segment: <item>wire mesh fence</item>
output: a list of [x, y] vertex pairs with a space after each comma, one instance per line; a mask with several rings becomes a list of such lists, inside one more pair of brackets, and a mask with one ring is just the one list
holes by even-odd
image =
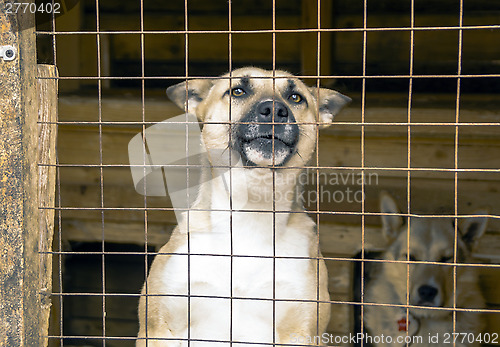
[[[180, 345], [379, 345], [382, 333], [396, 337], [424, 338], [405, 342], [428, 345], [436, 334], [441, 342], [473, 344], [493, 345], [498, 336], [500, 299], [494, 287], [499, 281], [499, 212], [496, 200], [499, 186], [499, 106], [494, 93], [498, 93], [498, 47], [492, 43], [500, 37], [499, 6], [493, 1], [394, 1], [257, 1], [253, 3], [178, 1], [163, 4], [141, 0], [133, 3], [97, 1], [64, 2], [67, 12], [37, 26], [38, 57], [59, 67], [59, 102], [56, 206], [39, 206], [56, 212], [56, 239], [51, 252], [54, 258], [53, 309], [48, 338], [51, 345], [135, 345], [139, 329], [137, 306], [141, 296], [146, 303], [159, 297], [176, 298], [187, 307], [186, 316], [173, 318], [177, 322], [187, 321], [187, 330], [180, 334], [158, 336], [144, 315], [146, 329], [138, 342], [181, 341]], [[220, 164], [195, 161], [192, 144], [213, 125], [229, 129], [227, 136], [237, 136], [234, 128], [244, 124], [261, 124], [240, 119], [237, 108], [229, 105], [239, 97], [231, 92], [242, 84], [242, 76], [231, 72], [246, 65], [260, 65], [270, 72], [252, 82], [270, 90], [273, 111], [279, 101], [277, 91], [293, 77], [280, 75], [283, 67], [313, 87], [330, 86], [355, 100], [328, 127], [318, 118], [295, 122], [313, 143], [309, 161], [286, 165], [277, 162], [274, 140], [270, 164], [242, 163], [241, 170], [272, 169], [270, 182], [262, 184], [271, 188], [271, 203], [259, 209], [233, 206], [241, 176], [234, 180], [238, 158]], [[315, 255], [287, 254], [275, 246], [281, 218], [304, 214], [293, 205], [282, 205], [276, 187], [281, 172], [293, 172], [296, 185], [306, 189], [292, 194], [294, 202], [303, 204], [316, 226]], [[186, 80], [185, 105], [192, 96], [188, 84], [202, 81], [229, 85], [228, 119], [199, 122], [184, 115], [172, 122], [172, 117], [190, 111], [177, 108], [164, 97], [165, 88]], [[165, 293], [141, 291], [155, 256], [186, 258], [187, 290]], [[312, 261], [315, 286], [313, 297], [281, 298], [276, 292], [277, 262], [300, 265], [303, 260]], [[229, 221], [229, 250], [198, 250], [189, 227], [205, 213]], [[224, 169], [230, 172], [227, 183], [231, 198], [227, 206], [191, 205], [198, 192], [197, 171]], [[264, 215], [271, 232], [270, 249], [237, 253], [234, 248], [237, 237], [232, 224], [247, 213], [248, 223]], [[271, 294], [241, 295], [233, 286], [235, 262], [251, 263], [271, 268]], [[213, 310], [228, 305], [227, 333], [204, 334], [191, 332], [191, 306], [203, 298], [212, 300]], [[192, 292], [190, 283], [201, 274], [190, 268], [199, 260], [204, 264], [223, 257], [229, 267], [226, 292]], [[315, 304], [314, 335], [291, 329], [284, 338], [275, 308], [283, 303]], [[241, 319], [250, 308], [240, 303], [253, 301], [256, 306], [270, 303], [268, 326], [246, 338], [239, 336]], [[160, 249], [174, 231], [182, 211], [187, 222], [187, 249]], [[160, 149], [155, 150], [147, 133], [167, 119], [179, 129], [161, 133]], [[326, 262], [329, 300], [319, 294], [321, 258]], [[177, 204], [168, 184], [177, 179], [182, 188], [187, 204]], [[320, 321], [320, 307], [328, 302], [332, 314], [324, 336]], [[130, 160], [130, 140], [139, 135], [135, 164]], [[394, 206], [384, 209], [380, 193], [389, 190]], [[149, 173], [159, 168], [152, 190], [145, 189], [153, 180]], [[259, 273], [249, 275], [248, 283], [259, 281]], [[300, 310], [286, 320], [294, 323], [301, 314]], [[272, 135], [282, 123], [272, 120]], [[313, 112], [321, 114], [321, 105], [316, 102]], [[464, 319], [478, 328], [465, 327]], [[164, 156], [159, 162], [153, 160], [156, 154]], [[143, 180], [134, 178], [134, 167]], [[170, 146], [168, 151], [160, 150], [165, 143]], [[385, 321], [387, 329], [376, 326]]]

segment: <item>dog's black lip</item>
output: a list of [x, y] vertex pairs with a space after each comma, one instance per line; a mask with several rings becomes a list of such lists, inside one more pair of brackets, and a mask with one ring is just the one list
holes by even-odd
[[296, 141], [288, 141], [284, 140], [281, 136], [277, 135], [267, 134], [263, 134], [255, 137], [250, 138], [246, 138], [240, 137], [241, 141], [244, 143], [249, 143], [253, 141], [258, 139], [262, 139], [277, 140], [283, 143], [287, 146], [291, 148], [295, 146], [296, 145]]
[[[260, 166], [249, 159], [248, 159], [244, 150], [243, 149], [243, 144], [247, 144], [255, 140], [260, 138], [269, 139], [273, 139], [273, 134], [263, 134], [258, 136], [250, 138], [245, 138], [241, 136], [236, 136], [236, 140], [234, 144], [235, 148], [239, 152], [241, 156], [243, 161], [243, 165], [249, 167]], [[274, 135], [274, 139], [279, 141], [286, 145], [289, 148], [290, 152], [287, 158], [280, 164], [274, 166], [278, 167], [283, 166], [287, 163], [290, 158], [296, 151], [296, 145], [299, 139], [294, 139], [292, 143], [288, 141], [284, 141], [278, 136]]]
[[443, 305], [436, 305], [432, 302], [423, 300], [419, 300], [417, 304], [418, 306], [435, 307], [443, 307]]

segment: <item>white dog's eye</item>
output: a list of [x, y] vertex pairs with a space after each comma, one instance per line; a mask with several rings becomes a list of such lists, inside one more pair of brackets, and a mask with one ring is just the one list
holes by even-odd
[[247, 93], [241, 88], [233, 88], [231, 91], [231, 95], [235, 97], [240, 97]]
[[289, 96], [289, 100], [290, 100], [295, 103], [299, 103], [303, 101], [303, 99], [301, 95], [299, 94], [294, 93]]

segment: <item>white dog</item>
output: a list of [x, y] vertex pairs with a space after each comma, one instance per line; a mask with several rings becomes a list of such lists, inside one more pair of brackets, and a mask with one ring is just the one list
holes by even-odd
[[[453, 339], [452, 332], [471, 333], [476, 337], [482, 331], [483, 323], [480, 313], [456, 311], [456, 326], [453, 330], [453, 310], [440, 308], [453, 308], [455, 302], [457, 308], [479, 309], [484, 307], [484, 301], [478, 285], [478, 281], [474, 267], [456, 266], [456, 291], [454, 287], [454, 267], [448, 264], [454, 262], [455, 236], [454, 220], [450, 218], [410, 218], [410, 241], [408, 254], [407, 232], [408, 228], [400, 215], [382, 215], [383, 234], [390, 244], [382, 259], [391, 260], [448, 263], [444, 265], [419, 263], [409, 265], [409, 270], [406, 263], [385, 263], [373, 266], [376, 269], [366, 287], [365, 302], [370, 303], [405, 305], [408, 297], [410, 307], [407, 318], [405, 307], [364, 306], [364, 319], [370, 337], [391, 336], [392, 344], [386, 338], [385, 343], [372, 343], [376, 346], [405, 346], [403, 338], [408, 335], [413, 338], [414, 346], [452, 346]], [[462, 219], [458, 226], [459, 233], [456, 246], [456, 263], [470, 263], [470, 255], [478, 240], [486, 230], [487, 218], [472, 217]], [[382, 193], [380, 203], [381, 213], [399, 213], [396, 203], [387, 193]], [[458, 346], [476, 345], [461, 337], [456, 342]], [[473, 214], [486, 215], [487, 210], [478, 210]], [[410, 282], [407, 287], [407, 270]], [[439, 338], [430, 341], [430, 336]]]

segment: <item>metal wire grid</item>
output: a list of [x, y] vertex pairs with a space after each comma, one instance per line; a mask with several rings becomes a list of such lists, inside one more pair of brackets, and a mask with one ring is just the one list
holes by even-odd
[[[407, 27], [367, 27], [367, 0], [363, 1], [363, 28], [322, 28], [320, 20], [321, 1], [317, 0], [317, 28], [303, 29], [276, 29], [276, 4], [273, 0], [273, 30], [232, 30], [232, 14], [231, 1], [228, 1], [228, 13], [229, 25], [228, 30], [188, 30], [188, 0], [184, 4], [184, 30], [144, 30], [144, 0], [140, 0], [140, 30], [126, 31], [108, 31], [100, 30], [99, 0], [95, 0], [96, 6], [96, 31], [56, 31], [56, 20], [52, 17], [52, 31], [38, 31], [36, 35], [47, 35], [51, 37], [54, 63], [57, 67], [56, 35], [95, 35], [97, 44], [97, 76], [59, 76], [57, 80], [96, 80], [98, 88], [98, 121], [56, 121], [56, 125], [73, 124], [97, 125], [99, 134], [99, 164], [56, 164], [58, 195], [56, 209], [57, 213], [59, 242], [57, 251], [47, 252], [58, 257], [58, 283], [61, 292], [51, 294], [59, 300], [59, 322], [60, 336], [47, 336], [51, 339], [58, 339], [63, 346], [64, 340], [69, 338], [90, 339], [101, 339], [104, 347], [107, 340], [135, 340], [135, 338], [106, 336], [106, 297], [138, 297], [142, 294], [106, 292], [105, 256], [109, 253], [105, 250], [104, 213], [110, 210], [132, 210], [144, 212], [144, 252], [113, 252], [113, 254], [144, 255], [145, 275], [148, 273], [148, 255], [156, 255], [161, 253], [148, 251], [148, 211], [174, 211], [174, 207], [148, 207], [146, 196], [144, 198], [144, 207], [130, 207], [124, 208], [104, 206], [104, 191], [103, 168], [114, 167], [130, 167], [122, 164], [103, 164], [102, 126], [107, 125], [141, 125], [144, 133], [147, 126], [156, 123], [146, 121], [145, 112], [145, 81], [152, 79], [172, 80], [214, 77], [194, 76], [189, 74], [188, 66], [189, 56], [188, 44], [190, 35], [203, 34], [229, 34], [229, 71], [232, 71], [232, 34], [248, 34], [271, 33], [273, 40], [273, 54], [272, 59], [273, 73], [276, 69], [276, 33], [317, 33], [317, 73], [313, 75], [303, 75], [297, 77], [315, 79], [318, 88], [322, 79], [357, 79], [362, 81], [361, 108], [361, 122], [335, 122], [339, 125], [359, 125], [361, 129], [361, 167], [345, 167], [319, 166], [318, 140], [316, 142], [315, 164], [307, 167], [316, 171], [318, 179], [320, 169], [390, 171], [407, 171], [407, 213], [394, 214], [404, 217], [422, 217], [421, 215], [412, 213], [410, 208], [411, 172], [454, 172], [454, 214], [425, 215], [426, 219], [448, 217], [455, 219], [455, 246], [453, 263], [444, 264], [439, 262], [420, 261], [400, 260], [365, 259], [365, 217], [387, 215], [383, 213], [369, 212], [365, 210], [365, 200], [361, 201], [361, 212], [333, 211], [320, 211], [318, 199], [315, 212], [318, 229], [320, 216], [324, 214], [347, 215], [361, 216], [361, 259], [341, 257], [322, 257], [326, 260], [359, 262], [363, 273], [365, 263], [400, 263], [407, 264], [407, 288], [409, 283], [409, 264], [420, 264], [452, 266], [454, 278], [454, 294], [456, 294], [457, 278], [457, 268], [462, 266], [500, 268], [500, 264], [471, 264], [457, 263], [458, 218], [469, 217], [473, 215], [458, 215], [458, 172], [481, 172], [500, 173], [500, 168], [492, 169], [461, 169], [458, 165], [458, 136], [460, 127], [479, 126], [500, 126], [499, 122], [479, 123], [462, 123], [459, 118], [460, 112], [461, 80], [471, 78], [499, 78], [500, 74], [462, 74], [462, 36], [464, 30], [500, 29], [500, 25], [485, 25], [463, 26], [463, 0], [460, 0], [459, 26], [419, 27], [415, 26], [414, 0], [411, 0], [411, 25]], [[459, 30], [457, 74], [419, 75], [413, 73], [413, 53], [414, 33], [420, 31], [442, 31], [445, 30]], [[426, 123], [424, 122], [414, 123], [411, 118], [413, 89], [413, 79], [452, 78], [457, 80], [456, 95], [455, 122]], [[386, 75], [370, 75], [366, 74], [367, 58], [367, 33], [378, 31], [406, 31], [410, 33], [410, 65], [408, 74]], [[407, 79], [409, 83], [407, 114], [407, 122], [378, 123], [365, 121], [366, 99], [366, 82], [370, 79]], [[333, 33], [344, 32], [363, 32], [363, 75], [321, 75], [320, 68], [321, 34], [327, 32]], [[446, 126], [455, 128], [454, 141], [454, 168], [411, 168], [411, 126]], [[365, 166], [365, 128], [367, 126], [406, 126], [408, 146], [407, 168]], [[140, 34], [141, 66], [141, 77], [105, 77], [101, 75], [101, 35], [115, 35], [118, 34]], [[185, 44], [185, 76], [145, 76], [145, 60], [144, 39], [146, 34], [166, 35], [171, 34], [184, 34]], [[115, 122], [102, 120], [102, 82], [108, 80], [141, 80], [142, 122]], [[101, 212], [102, 238], [100, 252], [86, 252], [64, 251], [62, 243], [62, 210], [93, 210]], [[100, 207], [63, 207], [61, 203], [60, 167], [91, 167], [100, 169]], [[63, 331], [63, 296], [102, 296], [102, 336], [64, 336]], [[64, 293], [63, 288], [62, 256], [70, 254], [101, 255], [102, 277], [102, 293]], [[361, 302], [330, 300], [329, 303], [361, 306], [361, 324], [363, 332], [363, 307], [368, 306], [381, 306], [400, 307], [406, 309], [407, 321], [410, 308], [418, 308], [409, 304], [409, 295], [407, 291], [407, 302], [401, 305], [364, 302], [364, 276], [361, 276]], [[285, 300], [276, 299], [273, 282], [273, 299], [238, 297], [231, 295], [227, 297], [191, 295], [188, 288], [187, 299], [198, 297], [231, 299], [248, 300], [270, 300], [274, 303]], [[454, 296], [453, 310], [453, 322], [455, 330], [457, 312], [471, 312], [500, 313], [497, 309], [467, 309], [456, 307], [456, 296]], [[274, 247], [274, 253], [272, 257], [260, 256], [247, 256], [253, 258], [273, 258], [273, 277], [275, 277], [275, 259], [321, 259], [317, 257], [286, 257], [276, 256]], [[188, 252], [174, 254], [192, 255], [221, 256], [217, 254], [196, 254], [190, 252], [188, 236]], [[315, 302], [319, 311], [319, 288], [316, 300], [293, 300], [299, 302]], [[408, 218], [407, 240], [409, 253], [410, 227], [410, 218]], [[296, 213], [292, 211], [280, 211], [273, 207], [273, 228], [275, 214], [281, 212]], [[361, 195], [365, 196], [364, 176], [362, 174]], [[433, 310], [451, 310], [443, 307], [424, 307]], [[500, 216], [489, 214], [484, 217], [500, 219]], [[231, 270], [233, 258], [245, 256], [231, 254]], [[210, 341], [213, 342], [232, 342], [232, 318], [231, 321], [231, 341]], [[273, 325], [275, 326], [275, 313], [273, 308]], [[231, 207], [229, 212], [240, 212]], [[250, 342], [238, 341], [238, 343], [253, 344]], [[319, 196], [319, 184], [315, 191]], [[144, 163], [147, 155], [144, 151]], [[39, 166], [48, 166], [41, 162]], [[213, 211], [199, 209], [196, 211]], [[246, 210], [246, 212], [263, 212]], [[273, 75], [273, 83], [277, 78]], [[188, 147], [186, 138], [186, 152]], [[39, 207], [45, 209], [52, 207]]]

